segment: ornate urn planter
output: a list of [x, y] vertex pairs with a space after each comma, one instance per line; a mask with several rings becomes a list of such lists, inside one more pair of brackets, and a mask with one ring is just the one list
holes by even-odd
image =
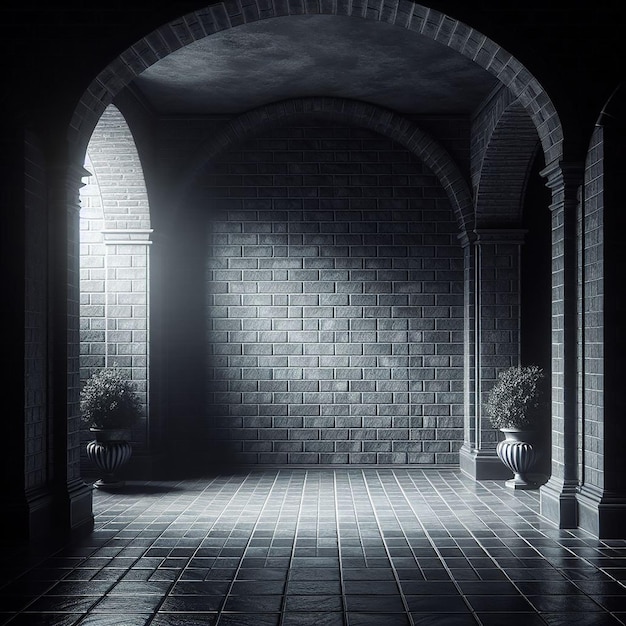
[[514, 429], [516, 428], [500, 428], [506, 438], [498, 443], [496, 449], [497, 454], [501, 461], [514, 473], [514, 477], [505, 483], [507, 487], [515, 489], [533, 489], [537, 487], [536, 483], [528, 478], [528, 474], [534, 466], [536, 458], [536, 452], [531, 442], [533, 438], [533, 431]]
[[505, 439], [497, 444], [496, 453], [503, 464], [513, 472], [514, 478], [505, 482], [506, 486], [515, 489], [531, 489], [539, 487], [537, 483], [528, 479], [528, 474], [534, 465], [536, 457], [534, 446], [534, 432], [538, 423], [540, 400], [542, 393], [541, 383], [544, 379], [543, 370], [536, 365], [511, 367], [501, 371], [489, 393], [485, 407], [492, 426], [504, 433]]
[[107, 429], [89, 428], [95, 439], [87, 443], [86, 449], [87, 457], [100, 471], [103, 475], [93, 485], [97, 488], [116, 488], [124, 485], [124, 481], [117, 479], [116, 474], [117, 470], [128, 462], [132, 455], [131, 434], [130, 429]]
[[100, 471], [103, 476], [93, 484], [97, 488], [114, 488], [122, 486], [124, 482], [116, 478], [116, 471], [128, 461], [132, 455], [131, 436], [131, 427], [138, 419], [143, 409], [134, 384], [119, 367], [115, 366], [95, 371], [84, 384], [80, 394], [82, 419], [90, 426], [89, 430], [95, 438], [86, 445], [86, 456]]

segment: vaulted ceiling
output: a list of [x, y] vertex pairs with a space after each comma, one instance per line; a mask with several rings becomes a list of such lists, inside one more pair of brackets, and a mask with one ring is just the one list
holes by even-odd
[[160, 115], [237, 114], [268, 103], [296, 97], [325, 96], [355, 99], [389, 108], [404, 114], [435, 115], [471, 115], [499, 84], [496, 78], [472, 61], [444, 45], [411, 31], [386, 23], [345, 16], [317, 15], [298, 15], [262, 20], [225, 30], [181, 48], [145, 70], [130, 85]]

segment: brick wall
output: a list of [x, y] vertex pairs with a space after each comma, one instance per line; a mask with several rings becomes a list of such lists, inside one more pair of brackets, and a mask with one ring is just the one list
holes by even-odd
[[450, 205], [436, 178], [407, 150], [370, 131], [312, 123], [276, 128], [220, 157], [198, 180], [198, 191], [188, 203], [199, 207], [193, 219], [204, 219], [207, 236], [198, 236], [199, 223], [191, 226], [195, 239], [186, 239], [180, 253], [192, 264], [204, 258], [206, 305], [201, 314], [190, 314], [190, 309], [200, 306], [198, 271], [181, 261], [177, 280], [186, 287], [176, 292], [180, 319], [200, 325], [175, 349], [172, 364], [188, 365], [194, 337], [209, 333], [205, 351], [207, 397], [203, 419], [211, 421], [211, 438], [224, 443], [240, 461], [248, 463], [375, 463], [456, 464], [463, 437], [463, 260]]
[[26, 251], [24, 304], [25, 308], [24, 331], [24, 347], [25, 351], [24, 370], [25, 382], [24, 399], [25, 439], [25, 488], [41, 487], [46, 484], [48, 467], [48, 429], [46, 412], [47, 406], [47, 383], [46, 374], [48, 337], [46, 316], [49, 304], [47, 298], [47, 247], [45, 176], [43, 165], [43, 155], [40, 146], [29, 136], [25, 143], [25, 210], [24, 214]]
[[596, 128], [590, 146], [585, 171], [584, 200], [579, 204], [578, 221], [579, 254], [578, 259], [578, 366], [579, 386], [578, 397], [579, 429], [579, 451], [580, 479], [587, 486], [603, 487], [603, 472], [604, 468], [603, 451], [604, 392], [603, 385], [604, 363], [603, 329], [604, 289], [604, 241], [602, 164], [603, 156], [602, 128]]
[[81, 326], [80, 360], [83, 378], [87, 377], [91, 369], [97, 367], [105, 367], [106, 349], [105, 289], [105, 276], [104, 265], [105, 253], [103, 239], [101, 232], [104, 227], [104, 220], [101, 191], [88, 154], [84, 167], [93, 174], [85, 179], [85, 185], [80, 191], [81, 212], [80, 231], [81, 247], [80, 274], [81, 300], [80, 304]]

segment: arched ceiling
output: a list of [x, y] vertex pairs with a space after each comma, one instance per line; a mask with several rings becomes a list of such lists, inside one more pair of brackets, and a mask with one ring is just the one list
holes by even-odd
[[177, 50], [145, 70], [130, 85], [160, 115], [237, 114], [270, 103], [291, 98], [318, 96], [351, 98], [392, 109], [403, 114], [436, 115], [471, 115], [499, 84], [496, 78], [475, 63], [444, 45], [408, 30], [386, 23], [345, 16], [319, 15], [297, 15], [262, 20], [222, 31]]

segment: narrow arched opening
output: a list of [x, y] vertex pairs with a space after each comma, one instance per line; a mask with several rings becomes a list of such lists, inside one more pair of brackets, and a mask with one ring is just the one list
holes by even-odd
[[[90, 175], [85, 178], [80, 193], [80, 376], [82, 382], [93, 373], [105, 367], [119, 366], [134, 383], [143, 405], [142, 420], [133, 428], [133, 444], [139, 452], [148, 446], [149, 405], [150, 234], [150, 208], [141, 163], [130, 128], [118, 108], [111, 104], [104, 112], [94, 130], [87, 148], [84, 166]], [[85, 475], [93, 469], [84, 455], [81, 459], [81, 467]], [[85, 424], [80, 438], [84, 443], [93, 437]]]

